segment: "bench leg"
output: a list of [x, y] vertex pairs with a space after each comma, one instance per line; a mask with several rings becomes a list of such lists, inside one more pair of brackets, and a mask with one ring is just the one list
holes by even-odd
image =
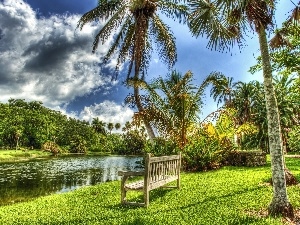
[[121, 204], [125, 204], [126, 198], [126, 194], [127, 190], [125, 188], [125, 183], [128, 178], [127, 176], [123, 176], [121, 182]]
[[178, 178], [177, 181], [177, 188], [180, 189], [180, 178]]
[[125, 204], [126, 198], [126, 192], [127, 192], [124, 188], [123, 186], [121, 189], [121, 204]]
[[150, 191], [146, 190], [144, 192], [144, 202], [146, 209], [149, 205], [149, 192]]

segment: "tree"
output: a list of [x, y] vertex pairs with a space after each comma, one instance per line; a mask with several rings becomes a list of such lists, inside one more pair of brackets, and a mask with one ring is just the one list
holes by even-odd
[[95, 118], [93, 118], [92, 123], [93, 124], [91, 124], [93, 128], [96, 132], [97, 133], [104, 134], [105, 136], [106, 132], [105, 127], [106, 127], [106, 123], [98, 119], [100, 118], [97, 117]]
[[143, 117], [146, 117], [157, 130], [164, 137], [173, 139], [181, 149], [187, 144], [187, 133], [192, 124], [197, 121], [198, 117], [197, 116], [200, 111], [202, 102], [201, 97], [205, 87], [205, 83], [197, 87], [192, 84], [193, 76], [192, 72], [189, 71], [183, 75], [176, 71], [172, 71], [166, 79], [160, 77], [156, 79], [150, 84], [144, 83], [144, 87], [148, 95], [148, 101], [144, 104], [148, 106], [143, 113]]
[[221, 73], [217, 72], [212, 72], [205, 80], [205, 82], [212, 84], [212, 89], [211, 87], [210, 95], [213, 97], [214, 101], [217, 101], [217, 104], [222, 103], [223, 103], [227, 106], [230, 106], [232, 102], [233, 90], [234, 83], [233, 82], [233, 78], [231, 77], [227, 77]]
[[[290, 17], [290, 19], [282, 24], [282, 28], [276, 30], [275, 35], [269, 42], [272, 51], [270, 55], [272, 62], [272, 69], [277, 72], [281, 76], [277, 76], [283, 81], [286, 80], [287, 84], [291, 82], [287, 80], [293, 79], [294, 81], [291, 87], [289, 87], [287, 91], [289, 98], [293, 103], [295, 107], [294, 108], [293, 122], [299, 121], [300, 117], [299, 103], [300, 93], [300, 66], [299, 68], [300, 60], [300, 37], [299, 39], [300, 27], [296, 21], [294, 22], [290, 20], [294, 17]], [[253, 73], [260, 71], [262, 68], [261, 61], [261, 57], [257, 57], [257, 64], [250, 68], [250, 72]], [[295, 15], [298, 13], [296, 8], [293, 13]], [[286, 95], [282, 95], [283, 96], [286, 100]]]
[[119, 123], [115, 123], [115, 129], [118, 130], [121, 128], [121, 124]]
[[255, 32], [258, 36], [260, 47], [262, 62], [263, 73], [268, 125], [268, 130], [272, 168], [273, 190], [273, 199], [268, 208], [270, 215], [275, 216], [280, 214], [292, 218], [294, 217], [293, 208], [288, 198], [285, 179], [284, 163], [279, 114], [275, 92], [272, 80], [272, 70], [267, 39], [266, 31], [273, 23], [272, 19], [275, 1], [253, 0], [226, 1], [216, 0], [212, 1], [200, 0], [190, 0], [191, 11], [189, 25], [192, 33], [197, 36], [202, 35], [206, 35], [209, 39], [208, 46], [223, 49], [228, 48], [237, 43], [242, 43], [243, 33], [247, 31], [248, 24]]
[[[270, 55], [272, 63], [272, 69], [281, 73], [291, 74], [296, 73], [300, 74], [300, 56], [299, 58], [300, 50], [300, 37], [299, 39], [300, 28], [298, 24], [291, 24], [287, 22], [284, 22], [282, 28], [275, 30], [275, 34], [273, 38], [269, 42], [271, 49]], [[262, 70], [261, 58], [260, 55], [257, 59], [257, 64], [249, 69], [252, 74], [253, 73]]]
[[[154, 0], [115, 0], [111, 1], [105, 0], [99, 0], [97, 7], [86, 13], [82, 16], [78, 23], [78, 27], [82, 28], [87, 23], [100, 20], [104, 20], [105, 24], [99, 31], [95, 38], [93, 45], [93, 52], [95, 52], [99, 43], [103, 44], [114, 34], [114, 39], [112, 44], [104, 58], [104, 63], [108, 62], [114, 54], [118, 54], [116, 70], [119, 70], [120, 65], [129, 60], [127, 79], [131, 78], [131, 85], [133, 85], [135, 102], [139, 112], [142, 112], [144, 109], [139, 91], [139, 86], [140, 80], [143, 80], [149, 66], [153, 44], [155, 44], [157, 49], [158, 54], [161, 60], [171, 68], [177, 59], [175, 39], [171, 32], [169, 27], [158, 17], [158, 12], [170, 18], [182, 20], [186, 17], [187, 6], [183, 4], [179, 4], [178, 0], [162, 0], [158, 1]], [[144, 118], [144, 122], [150, 139], [155, 136], [151, 126], [148, 121]], [[134, 75], [131, 74], [133, 68]]]
[[128, 121], [127, 120], [125, 124], [122, 128], [123, 133], [124, 132], [128, 131], [132, 128], [132, 124]]
[[110, 132], [110, 135], [112, 130], [113, 130], [114, 126], [114, 124], [110, 122], [110, 123], [107, 124], [107, 127]]
[[252, 121], [251, 120], [251, 119], [253, 112], [254, 97], [256, 89], [256, 82], [251, 82], [247, 83], [239, 81], [234, 84], [235, 90], [234, 88], [233, 106], [237, 111], [237, 119], [240, 125], [241, 124]]

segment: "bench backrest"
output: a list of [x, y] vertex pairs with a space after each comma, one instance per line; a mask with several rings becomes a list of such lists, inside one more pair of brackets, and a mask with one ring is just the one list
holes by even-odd
[[157, 157], [153, 157], [152, 158], [150, 154], [147, 154], [145, 164], [145, 178], [144, 183], [145, 183], [147, 187], [144, 187], [150, 190], [156, 188], [174, 180], [178, 180], [178, 186], [179, 184], [180, 177], [181, 157], [181, 153], [178, 154], [180, 155], [174, 155]]

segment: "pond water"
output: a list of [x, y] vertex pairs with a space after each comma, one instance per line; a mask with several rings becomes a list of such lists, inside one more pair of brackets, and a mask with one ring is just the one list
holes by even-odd
[[0, 164], [0, 205], [4, 205], [27, 200], [40, 196], [47, 195], [54, 193], [60, 193], [70, 191], [85, 186], [94, 185], [98, 183], [116, 180], [121, 180], [117, 173], [120, 170], [133, 170], [137, 168], [141, 159], [140, 157], [108, 156], [81, 156], [79, 157], [68, 157], [47, 159], [47, 160], [12, 163]]

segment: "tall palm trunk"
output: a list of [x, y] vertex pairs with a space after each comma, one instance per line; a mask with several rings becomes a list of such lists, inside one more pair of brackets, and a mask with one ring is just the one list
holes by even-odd
[[[137, 108], [140, 113], [144, 112], [144, 108], [142, 104], [139, 92], [139, 84], [138, 86], [139, 79], [139, 75], [143, 57], [145, 48], [145, 39], [147, 31], [148, 25], [148, 21], [145, 15], [142, 12], [141, 14], [137, 13], [135, 16], [137, 22], [136, 24], [135, 31], [136, 39], [135, 37], [134, 52], [135, 69], [134, 74], [134, 96]], [[143, 116], [143, 121], [147, 131], [148, 135], [151, 140], [155, 138], [155, 135], [149, 121], [144, 117]]]
[[290, 218], [294, 218], [293, 208], [289, 201], [286, 187], [285, 176], [285, 170], [283, 154], [281, 133], [278, 107], [274, 87], [272, 81], [272, 72], [268, 47], [267, 39], [265, 29], [262, 25], [257, 32], [258, 34], [263, 67], [264, 87], [266, 104], [268, 125], [269, 143], [270, 148], [271, 164], [273, 187], [273, 197], [272, 201], [269, 206], [269, 214], [273, 216], [281, 215], [286, 216]]
[[[139, 91], [139, 87], [136, 85], [134, 85], [134, 95], [137, 107], [140, 113], [142, 113], [144, 111], [144, 107], [142, 105], [140, 98]], [[153, 130], [149, 122], [146, 118], [143, 118], [143, 121], [148, 135], [151, 140], [155, 138], [155, 135]]]

